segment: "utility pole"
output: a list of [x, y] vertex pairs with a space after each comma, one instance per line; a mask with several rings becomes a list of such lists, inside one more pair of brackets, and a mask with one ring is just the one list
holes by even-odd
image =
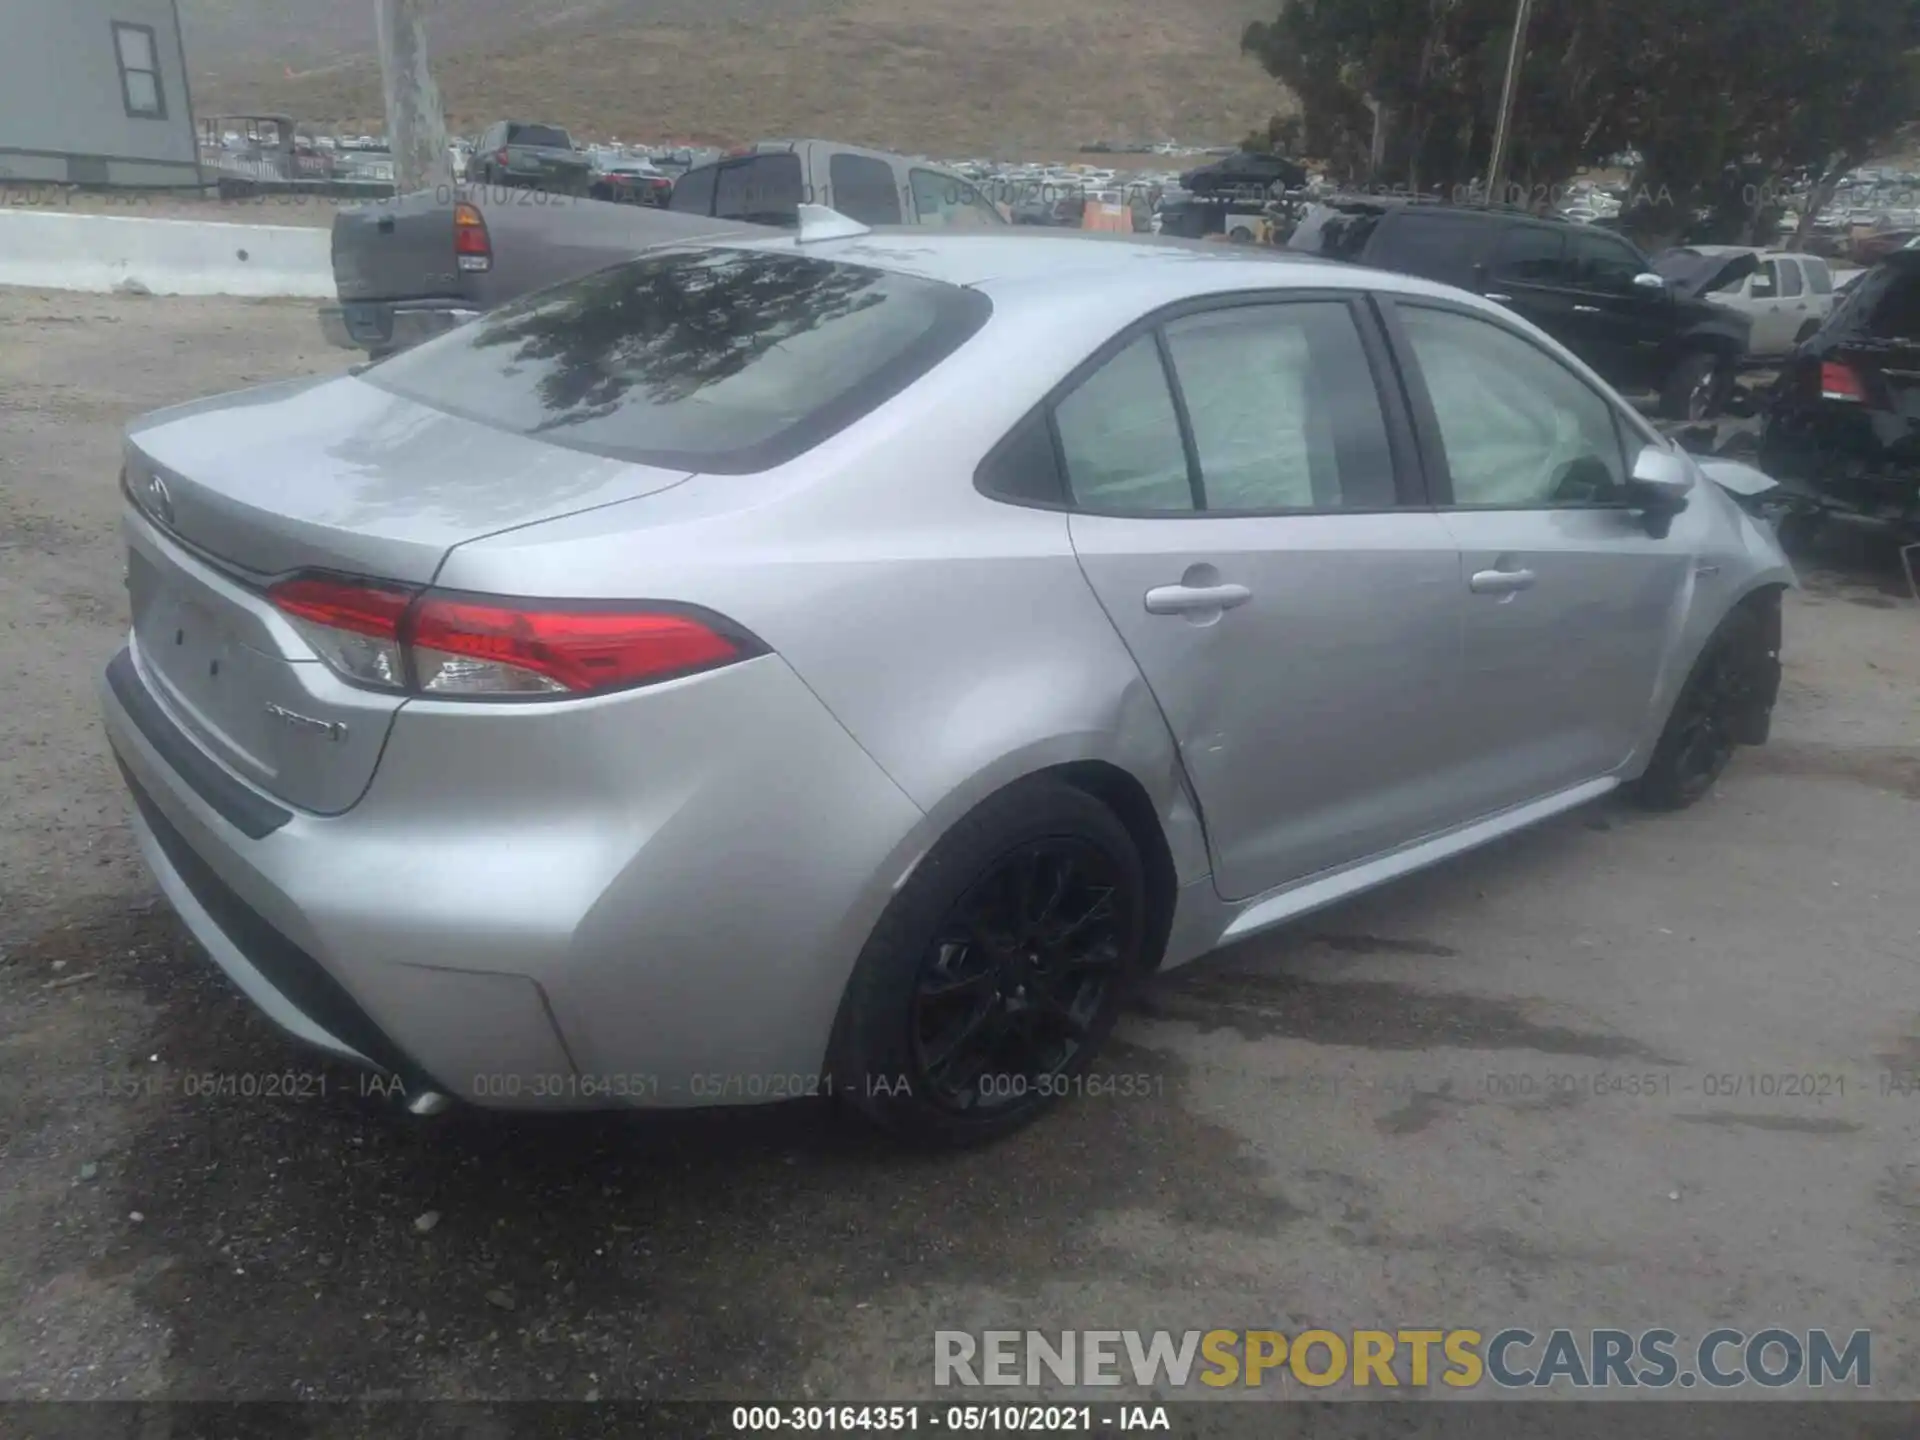
[[1505, 168], [1515, 94], [1525, 51], [1525, 36], [1533, 0], [1518, 0], [1487, 180], [1488, 204], [1498, 204]]
[[433, 0], [374, 0], [388, 133], [394, 161], [397, 193], [404, 194], [451, 184], [452, 175], [445, 121], [440, 98], [429, 69], [424, 17]]

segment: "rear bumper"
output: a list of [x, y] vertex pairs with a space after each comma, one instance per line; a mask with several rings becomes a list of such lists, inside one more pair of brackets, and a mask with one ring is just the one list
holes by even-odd
[[382, 354], [404, 350], [477, 317], [482, 312], [462, 301], [430, 301], [426, 302], [352, 302], [321, 307], [318, 317], [323, 337], [333, 346]]
[[[189, 930], [240, 989], [289, 1034], [337, 1055], [489, 1108], [558, 1109], [729, 1104], [818, 1094], [830, 1030], [854, 958], [918, 845], [922, 816], [776, 656], [632, 695], [564, 704], [527, 730], [530, 712], [415, 702], [399, 716], [367, 798], [337, 817], [282, 807], [212, 761], [181, 763], [181, 735], [146, 682], [136, 647], [121, 656], [100, 688], [107, 734], [134, 798], [133, 828], [148, 864]], [[238, 786], [285, 815], [262, 834], [250, 835], [226, 788]]]
[[1771, 425], [1763, 438], [1756, 464], [1779, 480], [1793, 507], [1838, 512], [1881, 522], [1902, 530], [1920, 530], [1920, 455], [1910, 435], [1902, 433], [1894, 443], [1884, 443], [1874, 432], [1875, 426], [1894, 423], [1869, 413], [1817, 417], [1814, 421]]

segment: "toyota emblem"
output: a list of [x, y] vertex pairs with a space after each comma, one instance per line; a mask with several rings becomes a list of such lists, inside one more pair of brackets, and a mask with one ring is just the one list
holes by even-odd
[[144, 507], [154, 519], [167, 528], [171, 528], [175, 520], [173, 501], [169, 490], [163, 479], [156, 474], [149, 473], [142, 481], [142, 495]]

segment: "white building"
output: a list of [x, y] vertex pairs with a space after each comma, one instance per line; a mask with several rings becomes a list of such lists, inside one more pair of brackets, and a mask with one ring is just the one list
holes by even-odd
[[0, 180], [136, 186], [194, 185], [200, 183], [200, 167], [176, 0], [0, 0]]

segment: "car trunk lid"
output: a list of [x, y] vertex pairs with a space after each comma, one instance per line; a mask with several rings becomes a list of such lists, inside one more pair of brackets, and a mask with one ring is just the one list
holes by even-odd
[[399, 694], [353, 687], [335, 675], [265, 593], [272, 580], [298, 571], [323, 571], [425, 587], [453, 547], [465, 541], [667, 489], [691, 474], [581, 453], [456, 417], [350, 378], [282, 385], [158, 413], [131, 430], [126, 449], [127, 491], [139, 517], [128, 519], [128, 583], [139, 672], [175, 721], [227, 767], [282, 800], [312, 811], [337, 814], [357, 801], [372, 776]]

